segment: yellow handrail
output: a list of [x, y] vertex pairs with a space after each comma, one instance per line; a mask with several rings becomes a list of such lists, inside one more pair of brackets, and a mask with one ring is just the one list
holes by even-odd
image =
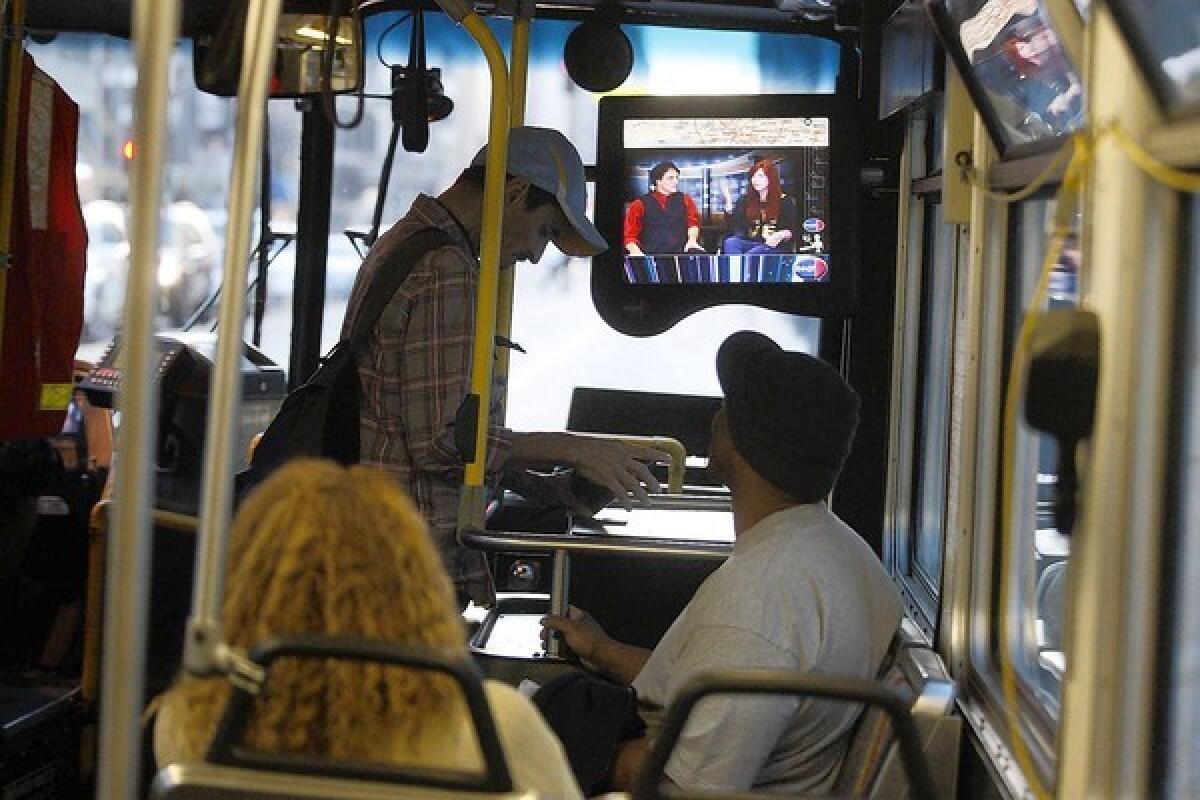
[[483, 484], [491, 394], [492, 362], [495, 335], [499, 266], [499, 249], [503, 217], [503, 195], [506, 179], [509, 121], [509, 90], [507, 66], [499, 44], [480, 16], [461, 0], [437, 0], [450, 16], [460, 22], [483, 50], [492, 80], [488, 143], [486, 156], [479, 277], [471, 376], [471, 394], [478, 400], [474, 441], [474, 458], [465, 464], [463, 491], [459, 500], [458, 530], [481, 530], [484, 525], [484, 493]]
[[[524, 123], [533, 4], [525, 0], [520, 7], [514, 20], [510, 75], [510, 128], [521, 127]], [[510, 269], [500, 273], [496, 333], [506, 338], [511, 338], [515, 284], [515, 271]], [[500, 398], [501, 406], [506, 409], [507, 393], [506, 389], [511, 355], [509, 348], [499, 348], [496, 353], [495, 370], [504, 396]]]
[[578, 433], [572, 432], [572, 436], [584, 436], [626, 443], [658, 450], [669, 456], [667, 492], [674, 494], [682, 493], [686, 467], [686, 449], [680, 441], [670, 437], [655, 435], [637, 435], [598, 433]]
[[637, 436], [616, 435], [607, 437], [631, 444], [645, 446], [668, 454], [672, 458], [668, 467], [668, 475], [667, 492], [674, 494], [682, 493], [686, 466], [686, 451], [683, 444], [675, 438], [660, 436]]

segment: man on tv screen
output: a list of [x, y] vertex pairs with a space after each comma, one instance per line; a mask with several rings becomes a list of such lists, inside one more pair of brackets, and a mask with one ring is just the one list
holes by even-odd
[[635, 256], [650, 254], [669, 254], [705, 252], [698, 240], [700, 229], [699, 215], [695, 203], [689, 195], [679, 191], [680, 170], [673, 162], [664, 161], [655, 165], [649, 172], [650, 191], [633, 201], [626, 212], [623, 241], [627, 254]]

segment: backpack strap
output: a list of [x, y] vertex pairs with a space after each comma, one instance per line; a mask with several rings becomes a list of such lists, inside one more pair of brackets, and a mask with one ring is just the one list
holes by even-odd
[[393, 253], [387, 256], [374, 275], [356, 315], [349, 338], [349, 345], [352, 351], [356, 351], [376, 324], [395, 293], [411, 272], [416, 263], [426, 254], [451, 243], [449, 235], [439, 228], [426, 227], [411, 235], [398, 245]]

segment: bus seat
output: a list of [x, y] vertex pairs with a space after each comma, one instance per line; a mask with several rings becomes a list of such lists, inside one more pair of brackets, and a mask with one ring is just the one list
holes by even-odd
[[954, 797], [962, 720], [955, 715], [954, 686], [938, 654], [902, 630], [880, 682], [766, 670], [738, 670], [696, 676], [682, 688], [668, 712], [664, 725], [637, 779], [633, 794], [638, 800], [659, 797], [662, 770], [694, 704], [707, 694], [796, 694], [862, 703], [865, 707], [854, 730], [831, 796], [892, 800]]
[[[938, 654], [923, 644], [904, 638], [899, 644], [891, 664], [885, 668], [882, 685], [906, 700], [921, 750], [929, 767], [936, 798], [953, 797], [956, 786], [961, 719], [954, 714], [955, 686]], [[851, 739], [834, 791], [835, 796], [862, 797], [878, 800], [911, 797], [890, 718], [877, 706], [868, 706], [861, 715]]]
[[[537, 798], [537, 792], [515, 791], [477, 667], [470, 660], [455, 658], [421, 647], [336, 637], [301, 636], [271, 639], [253, 648], [248, 659], [263, 670], [264, 677], [251, 686], [244, 680], [235, 683], [204, 763], [171, 764], [158, 771], [148, 795], [161, 800], [249, 800], [253, 798], [295, 798], [299, 800], [373, 800], [377, 798]], [[254, 697], [269, 685], [269, 667], [276, 660], [289, 657], [358, 660], [442, 672], [460, 684], [484, 762], [482, 774], [468, 774], [432, 768], [371, 763], [358, 763], [313, 756], [252, 751], [240, 746], [241, 734], [253, 713]]]
[[[912, 711], [922, 690], [915, 690], [903, 665], [907, 648], [901, 649], [883, 682], [767, 669], [730, 669], [693, 676], [677, 693], [636, 779], [632, 795], [637, 800], [661, 798], [662, 771], [695, 703], [709, 694], [797, 694], [804, 697], [820, 697], [847, 703], [862, 703], [868, 709], [852, 735], [850, 750], [860, 754], [855, 763], [848, 758], [835, 785], [833, 796], [868, 796], [872, 798], [940, 798], [924, 747], [929, 738], [921, 732]], [[867, 772], [861, 793], [853, 787], [859, 771]], [[714, 797], [776, 796], [741, 792], [728, 795], [705, 794]], [[886, 722], [886, 732], [881, 733], [874, 712]], [[958, 756], [958, 741], [954, 740], [954, 757]]]

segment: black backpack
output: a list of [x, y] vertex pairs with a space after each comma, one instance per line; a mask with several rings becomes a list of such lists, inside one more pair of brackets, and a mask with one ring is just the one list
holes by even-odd
[[347, 465], [357, 463], [360, 457], [360, 385], [355, 355], [382, 315], [383, 311], [418, 260], [428, 253], [450, 243], [448, 235], [440, 229], [426, 227], [404, 240], [388, 258], [392, 268], [382, 267], [376, 272], [355, 318], [350, 337], [340, 341], [320, 361], [318, 368], [306, 382], [289, 394], [254, 450], [250, 466], [237, 476], [237, 494], [239, 498], [288, 460], [299, 457], [328, 458]]

